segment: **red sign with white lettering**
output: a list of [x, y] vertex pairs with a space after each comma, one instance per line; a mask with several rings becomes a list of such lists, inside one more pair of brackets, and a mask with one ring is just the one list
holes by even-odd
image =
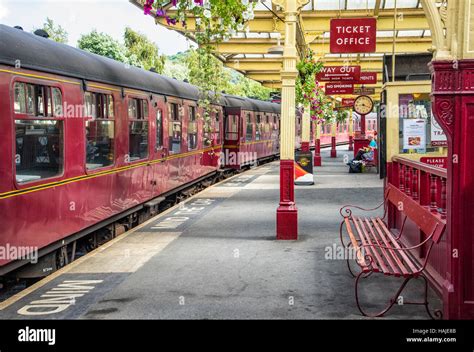
[[342, 105], [342, 107], [353, 107], [355, 102], [355, 99], [353, 98], [344, 98], [341, 103]]
[[350, 83], [327, 83], [325, 87], [325, 93], [328, 95], [336, 95], [353, 94], [354, 90], [354, 85]]
[[321, 72], [317, 74], [317, 80], [323, 82], [331, 82], [335, 81], [339, 82], [343, 81], [348, 82], [357, 82], [360, 80], [361, 72], [361, 66], [327, 66], [322, 68]]
[[426, 164], [440, 168], [447, 168], [447, 157], [424, 157], [420, 159], [421, 162]]
[[358, 84], [377, 84], [378, 79], [377, 77], [377, 73], [375, 72], [361, 72]]
[[371, 53], [376, 52], [376, 40], [377, 20], [374, 18], [361, 18], [349, 19], [346, 18], [342, 19], [332, 19], [330, 26], [330, 53]]

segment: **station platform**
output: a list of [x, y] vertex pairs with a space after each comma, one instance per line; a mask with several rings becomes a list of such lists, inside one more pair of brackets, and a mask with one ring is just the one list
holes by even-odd
[[[336, 256], [328, 257], [339, 245], [340, 206], [354, 204], [371, 207], [379, 204], [383, 197], [383, 183], [375, 173], [349, 174], [347, 165], [343, 161], [348, 146], [340, 146], [337, 160], [329, 158], [329, 149], [322, 150], [324, 167], [315, 168], [315, 186], [296, 186], [295, 194], [299, 212], [299, 241], [275, 241], [275, 219], [279, 196], [279, 163], [275, 162], [256, 168], [215, 185], [92, 252], [6, 301], [0, 304], [0, 319], [363, 319], [357, 308], [354, 297], [354, 279], [349, 275], [345, 260]], [[362, 299], [366, 308], [382, 308], [401, 281], [375, 274], [363, 283]], [[423, 306], [396, 306], [385, 319], [428, 319]], [[422, 293], [422, 283], [413, 280], [404, 293], [409, 298], [418, 299]], [[431, 297], [432, 308], [438, 308], [436, 297]]]

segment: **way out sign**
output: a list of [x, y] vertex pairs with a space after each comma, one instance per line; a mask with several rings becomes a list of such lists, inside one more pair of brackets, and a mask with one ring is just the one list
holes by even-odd
[[376, 52], [376, 34], [377, 20], [374, 18], [355, 18], [351, 19], [332, 19], [330, 25], [330, 53], [371, 53]]
[[326, 66], [322, 68], [321, 72], [317, 74], [317, 80], [321, 82], [331, 82], [335, 81], [340, 82], [340, 81], [353, 82], [358, 82], [360, 78], [361, 72], [361, 66]]

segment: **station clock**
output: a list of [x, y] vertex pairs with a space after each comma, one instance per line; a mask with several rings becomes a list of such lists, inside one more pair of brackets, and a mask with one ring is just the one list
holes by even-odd
[[374, 105], [374, 103], [372, 99], [368, 96], [362, 95], [364, 96], [360, 96], [355, 100], [354, 105], [354, 111], [360, 115], [366, 115], [372, 112]]

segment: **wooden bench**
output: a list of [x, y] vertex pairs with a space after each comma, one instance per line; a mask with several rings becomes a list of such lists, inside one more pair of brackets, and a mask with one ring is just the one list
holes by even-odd
[[[439, 243], [445, 230], [446, 224], [439, 215], [430, 212], [429, 208], [423, 206], [389, 183], [386, 189], [384, 201], [379, 207], [372, 209], [364, 209], [360, 207], [348, 205], [341, 208], [340, 213], [343, 218], [340, 228], [340, 234], [341, 242], [346, 249], [352, 247], [356, 262], [360, 268], [360, 272], [356, 276], [350, 268], [350, 263], [348, 258], [348, 266], [351, 273], [356, 278], [355, 287], [355, 297], [358, 308], [364, 316], [381, 317], [391, 309], [410, 280], [414, 278], [420, 278], [424, 280], [424, 300], [420, 302], [404, 302], [404, 304], [417, 304], [424, 305], [429, 316], [434, 319], [428, 305], [428, 282], [426, 277], [423, 273], [426, 267], [433, 246]], [[387, 276], [400, 277], [405, 279], [402, 284], [385, 309], [375, 314], [370, 314], [363, 310], [359, 301], [359, 286], [361, 278], [365, 278], [374, 273], [380, 273]], [[423, 233], [427, 235], [426, 239], [414, 246], [408, 247], [402, 242], [405, 223], [408, 218], [416, 224]], [[395, 233], [389, 230], [385, 221], [389, 204], [393, 205], [403, 213], [404, 217], [402, 227], [399, 233]], [[422, 263], [418, 261], [414, 251], [426, 245], [426, 253]], [[384, 217], [372, 216], [367, 216], [367, 212], [378, 211], [384, 206]], [[343, 230], [345, 226], [350, 241], [346, 244], [343, 237]], [[354, 208], [365, 212], [365, 216], [356, 216], [353, 212]], [[435, 317], [440, 318], [442, 313], [435, 310]]]

